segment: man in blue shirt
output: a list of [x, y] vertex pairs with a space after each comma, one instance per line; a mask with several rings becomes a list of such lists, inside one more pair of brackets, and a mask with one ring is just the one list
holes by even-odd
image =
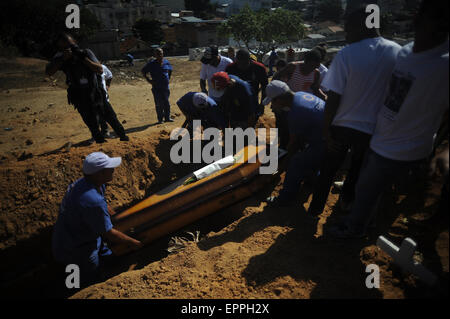
[[111, 221], [109, 209], [104, 196], [105, 192], [105, 183], [110, 182], [113, 177], [114, 168], [118, 167], [121, 163], [121, 157], [111, 158], [100, 152], [95, 152], [88, 155], [83, 163], [83, 170], [84, 176], [69, 186], [61, 204], [59, 214], [53, 231], [52, 246], [53, 254], [56, 260], [64, 265], [75, 264], [80, 268], [80, 277], [81, 287], [94, 283], [100, 279], [101, 270], [105, 257], [113, 255], [111, 251], [106, 244], [103, 239], [113, 242], [129, 244], [137, 249], [142, 245], [140, 241], [136, 240], [113, 228]]
[[268, 199], [269, 202], [280, 206], [288, 206], [292, 204], [298, 192], [302, 182], [307, 178], [314, 177], [317, 173], [326, 147], [322, 137], [323, 119], [325, 102], [321, 99], [311, 94], [301, 91], [294, 93], [285, 82], [274, 80], [266, 88], [266, 97], [264, 104], [272, 103], [272, 110], [276, 113], [287, 112], [287, 122], [290, 139], [287, 147], [288, 153], [287, 161], [288, 167], [282, 190], [278, 197], [272, 197]]
[[181, 97], [177, 102], [177, 104], [184, 115], [185, 115], [186, 119], [184, 127], [192, 128], [192, 120], [201, 120], [203, 128], [214, 127], [218, 128], [222, 130], [225, 128], [225, 119], [222, 111], [214, 100], [206, 95], [205, 93], [194, 92], [190, 92]]
[[254, 127], [256, 123], [257, 103], [257, 98], [253, 92], [250, 84], [236, 76], [230, 75], [226, 72], [217, 72], [212, 76], [211, 83], [217, 91], [224, 91], [224, 92], [220, 101], [220, 105], [223, 110], [225, 116], [226, 122], [231, 128], [235, 128], [239, 127], [244, 129], [250, 127]]
[[134, 62], [133, 61], [134, 59], [133, 54], [132, 56], [129, 52], [127, 55], [126, 53], [126, 58], [130, 66], [134, 66]]
[[[158, 120], [158, 124], [162, 124], [164, 119], [167, 122], [174, 122], [170, 117], [170, 110], [169, 95], [170, 97], [169, 83], [172, 72], [172, 67], [168, 60], [163, 58], [163, 51], [160, 47], [155, 50], [155, 58], [149, 61], [141, 70], [143, 75], [150, 84], [152, 84], [152, 91], [154, 98]], [[146, 75], [150, 73], [151, 79]]]

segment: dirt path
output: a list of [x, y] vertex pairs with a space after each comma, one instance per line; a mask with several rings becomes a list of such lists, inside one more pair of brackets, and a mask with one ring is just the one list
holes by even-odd
[[[196, 165], [173, 165], [168, 156], [173, 142], [169, 140], [170, 131], [184, 121], [183, 116], [175, 116], [175, 123], [157, 125], [153, 101], [149, 86], [138, 77], [140, 67], [111, 69], [115, 76], [110, 92], [111, 102], [120, 120], [129, 133], [131, 141], [126, 143], [113, 138], [103, 145], [84, 146], [82, 142], [90, 137], [78, 113], [67, 105], [63, 79], [60, 75], [55, 82], [40, 75], [45, 63], [39, 60], [20, 59], [13, 61], [0, 61], [3, 70], [0, 74], [0, 195], [0, 283], [3, 296], [39, 298], [69, 296], [76, 298], [401, 298], [448, 296], [448, 213], [438, 211], [440, 185], [438, 181], [431, 183], [425, 193], [419, 178], [408, 181], [409, 189], [390, 192], [385, 198], [376, 230], [366, 239], [348, 242], [335, 241], [324, 236], [324, 229], [341, 214], [334, 206], [338, 195], [332, 194], [318, 224], [310, 224], [303, 214], [308, 202], [296, 209], [274, 209], [266, 207], [264, 200], [268, 195], [277, 193], [284, 176], [280, 176], [254, 196], [184, 228], [172, 236], [186, 236], [185, 231], [200, 231], [201, 239], [198, 243], [191, 242], [180, 252], [169, 254], [166, 250], [171, 236], [165, 237], [140, 251], [118, 259], [109, 271], [109, 280], [75, 293], [61, 288], [62, 279], [56, 274], [59, 270], [53, 262], [50, 251], [51, 230], [57, 216], [59, 204], [68, 184], [81, 176], [80, 168], [83, 157], [94, 151], [101, 150], [111, 155], [123, 157], [123, 165], [117, 169], [114, 180], [107, 189], [107, 199], [111, 206], [120, 211], [195, 169]], [[385, 235], [398, 245], [404, 237], [411, 237], [419, 243], [419, 259], [440, 278], [441, 290], [429, 289], [410, 275], [403, 275], [390, 258], [374, 245], [379, 234]], [[174, 116], [180, 113], [174, 103], [186, 92], [198, 90], [199, 63], [171, 58], [175, 70], [170, 99]], [[366, 289], [366, 264], [380, 265], [381, 289]], [[273, 126], [273, 114], [267, 109], [262, 125]], [[17, 160], [25, 153], [24, 160]]]

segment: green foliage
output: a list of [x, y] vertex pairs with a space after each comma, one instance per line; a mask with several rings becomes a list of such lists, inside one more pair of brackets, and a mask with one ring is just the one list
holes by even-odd
[[100, 27], [100, 24], [94, 15], [89, 11], [85, 9], [80, 9], [80, 29], [67, 29], [65, 25], [65, 20], [69, 13], [65, 13], [66, 6], [75, 2], [72, 0], [48, 0], [44, 1], [26, 0], [17, 0], [13, 1], [0, 1], [0, 40], [7, 46], [13, 46], [17, 47], [21, 54], [27, 56], [40, 56], [49, 57], [54, 53], [55, 49], [53, 45], [54, 38], [61, 32], [67, 32], [73, 34], [78, 40], [82, 40], [92, 35], [94, 31]]
[[[261, 10], [257, 12], [253, 12], [248, 6], [245, 6], [240, 13], [232, 16], [223, 24], [219, 28], [219, 33], [223, 36], [232, 36], [235, 40], [243, 43], [250, 52], [254, 54], [260, 59], [266, 53], [270, 51], [272, 46], [276, 46], [284, 43], [298, 41], [304, 37], [305, 31], [300, 15], [296, 12], [283, 9], [277, 9], [273, 11], [265, 10]], [[258, 42], [257, 46], [252, 49], [249, 44], [254, 40]]]
[[159, 45], [164, 39], [163, 32], [161, 28], [161, 22], [155, 20], [151, 20], [143, 18], [136, 21], [132, 28], [133, 32], [135, 36], [146, 42], [150, 44], [155, 44]]
[[331, 20], [335, 22], [339, 22], [343, 14], [342, 3], [341, 5], [341, 0], [319, 0], [317, 3], [317, 8], [319, 12], [318, 17], [319, 20], [323, 21], [327, 20]]

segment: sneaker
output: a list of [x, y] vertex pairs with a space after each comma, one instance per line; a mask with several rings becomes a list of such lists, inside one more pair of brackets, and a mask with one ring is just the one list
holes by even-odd
[[100, 144], [107, 142], [105, 139], [106, 138], [101, 137], [103, 138], [100, 138], [94, 141], [97, 143]]
[[360, 239], [365, 237], [367, 235], [363, 232], [357, 232], [353, 231], [349, 228], [347, 226], [341, 225], [336, 225], [338, 226], [334, 226], [329, 229], [328, 234], [332, 237], [338, 239]]
[[92, 138], [86, 141], [86, 145], [88, 145], [88, 146], [93, 144], [95, 141], [95, 140], [96, 139]]
[[267, 198], [266, 201], [268, 204], [268, 206], [275, 207], [291, 207], [295, 205], [295, 201], [293, 200], [280, 200], [280, 197], [278, 196], [271, 196]]
[[165, 122], [161, 121], [158, 121], [157, 124], [163, 124]]
[[165, 122], [174, 122], [174, 120], [169, 118], [170, 119], [165, 120]]
[[120, 136], [120, 141], [129, 141], [130, 140], [128, 136], [126, 135], [121, 137]]

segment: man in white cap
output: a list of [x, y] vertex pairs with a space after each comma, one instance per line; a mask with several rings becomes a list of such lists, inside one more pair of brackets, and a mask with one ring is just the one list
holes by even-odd
[[273, 205], [280, 206], [290, 206], [294, 203], [302, 182], [309, 178], [313, 178], [317, 174], [320, 164], [322, 158], [326, 148], [322, 135], [324, 110], [325, 102], [321, 99], [309, 93], [300, 91], [294, 93], [285, 82], [274, 80], [266, 87], [266, 97], [263, 102], [264, 105], [271, 103], [271, 107], [274, 113], [287, 112], [287, 123], [290, 137], [287, 149], [288, 153], [287, 163], [288, 167], [284, 182], [283, 187], [278, 197], [269, 197], [268, 202]]
[[223, 130], [225, 127], [225, 121], [224, 114], [215, 101], [204, 93], [198, 92], [188, 92], [177, 101], [177, 104], [185, 116], [186, 120], [182, 127], [192, 128], [193, 123], [191, 122], [194, 120], [201, 120], [203, 128], [214, 127]]
[[113, 228], [110, 216], [110, 212], [105, 197], [105, 183], [112, 181], [114, 169], [121, 164], [121, 157], [111, 158], [102, 152], [95, 152], [88, 155], [83, 163], [83, 170], [84, 176], [69, 186], [61, 204], [59, 214], [53, 231], [52, 248], [55, 259], [64, 265], [75, 264], [80, 268], [80, 282], [82, 287], [100, 280], [101, 269], [107, 256], [111, 256], [112, 252], [107, 246], [103, 239], [113, 242], [129, 244], [133, 247], [138, 248], [142, 245], [140, 241], [136, 240]]

